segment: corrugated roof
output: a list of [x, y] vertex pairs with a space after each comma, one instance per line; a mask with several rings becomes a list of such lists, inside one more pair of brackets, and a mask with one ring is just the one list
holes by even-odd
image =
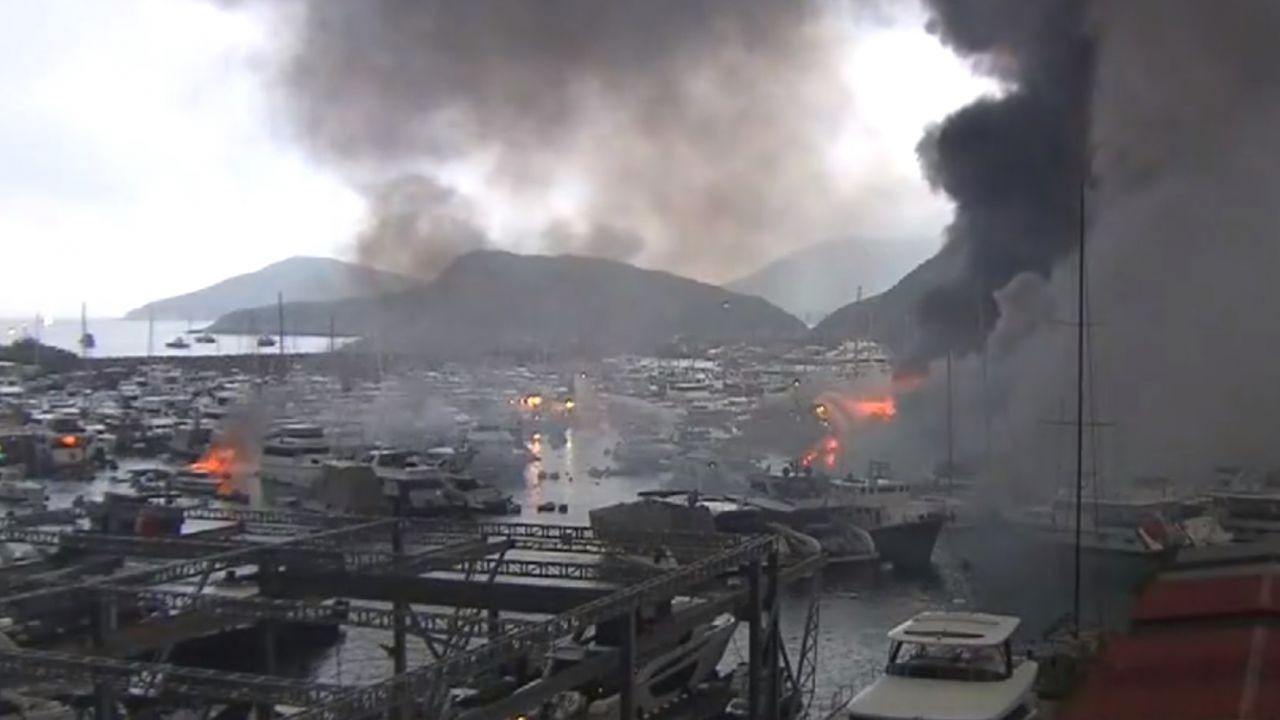
[[1108, 643], [1082, 687], [1060, 715], [1060, 720], [1132, 720], [1140, 718], [1159, 718], [1163, 720], [1260, 720], [1280, 717], [1280, 633], [1260, 625], [1247, 628], [1195, 628], [1117, 638]]
[[1132, 617], [1135, 623], [1144, 623], [1216, 618], [1226, 619], [1255, 618], [1280, 614], [1280, 586], [1274, 570], [1269, 568], [1248, 574], [1220, 576], [1159, 579], [1141, 593], [1132, 610]]

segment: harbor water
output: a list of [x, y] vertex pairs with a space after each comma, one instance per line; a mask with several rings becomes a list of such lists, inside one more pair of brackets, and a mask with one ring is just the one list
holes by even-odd
[[[110, 318], [89, 318], [87, 325], [95, 340], [92, 357], [179, 357], [279, 353], [279, 346], [258, 348], [258, 335], [214, 335], [215, 343], [196, 343], [194, 339], [197, 332], [212, 321], [165, 321], [129, 320]], [[81, 321], [77, 318], [45, 321], [37, 331], [34, 319], [0, 319], [0, 342], [7, 343], [22, 337], [38, 337], [42, 343], [76, 353], [80, 353]], [[287, 324], [284, 349], [288, 353], [324, 352], [330, 348], [329, 337], [289, 336]], [[189, 347], [184, 349], [166, 347], [166, 343], [179, 337], [187, 341]], [[264, 332], [275, 338], [276, 328], [264, 328]], [[339, 346], [350, 339], [337, 337], [333, 343]]]

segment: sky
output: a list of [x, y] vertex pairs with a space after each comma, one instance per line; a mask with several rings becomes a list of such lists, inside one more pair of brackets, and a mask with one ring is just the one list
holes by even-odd
[[[363, 198], [328, 169], [310, 160], [281, 122], [267, 71], [281, 46], [279, 29], [258, 16], [204, 0], [0, 0], [0, 277], [0, 317], [73, 316], [87, 302], [90, 316], [115, 316], [153, 299], [186, 292], [294, 255], [347, 256], [363, 220]], [[926, 239], [901, 250], [922, 260], [934, 251], [951, 206], [927, 186], [916, 167], [914, 149], [924, 127], [994, 86], [978, 77], [923, 29], [924, 14], [910, 11], [900, 23], [850, 40], [845, 87], [833, 91], [851, 93], [850, 136], [877, 138], [871, 150], [865, 142], [832, 142], [832, 165], [852, 167], [890, 157], [911, 208], [910, 232]], [[462, 172], [458, 184], [483, 209], [483, 188], [469, 187]], [[510, 246], [530, 251], [527, 239], [511, 239]]]

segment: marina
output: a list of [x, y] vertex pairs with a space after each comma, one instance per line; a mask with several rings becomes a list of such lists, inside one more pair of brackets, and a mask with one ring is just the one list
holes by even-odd
[[1280, 720], [1277, 570], [1280, 566], [1280, 323], [1275, 322], [1280, 171], [1280, 15], [1264, 0], [679, 0], [503, 2], [499, 0], [116, 0], [1, 3], [0, 233], [0, 720]]
[[[840, 475], [842, 463], [750, 457], [739, 440], [769, 407], [769, 396], [736, 396], [715, 380], [723, 366], [707, 364], [696, 398], [638, 389], [629, 379], [650, 361], [623, 359], [568, 370], [549, 367], [400, 369], [390, 376], [330, 376], [306, 369], [307, 358], [294, 356], [286, 375], [194, 364], [99, 360], [45, 392], [28, 377], [9, 396], [1, 539], [8, 559], [0, 572], [10, 673], [62, 688], [36, 697], [74, 704], [173, 710], [195, 701], [237, 707], [288, 706], [308, 717], [339, 717], [359, 706], [374, 715], [408, 703], [462, 717], [590, 717], [619, 711], [623, 688], [616, 680], [626, 632], [635, 632], [630, 705], [649, 717], [751, 716], [743, 665], [779, 682], [779, 716], [757, 708], [754, 717], [897, 717], [877, 710], [899, 691], [871, 691], [886, 661], [881, 636], [914, 615], [1007, 613], [999, 653], [1043, 642], [1066, 611], [1061, 558], [1069, 558], [1071, 505], [1058, 502], [1063, 521], [1029, 507], [1008, 527], [997, 513], [980, 522], [957, 516], [956, 495], [940, 498], [936, 479], [905, 480], [882, 461]], [[1176, 556], [1178, 548], [1228, 544], [1231, 534], [1199, 527], [1215, 517], [1212, 486], [1204, 496], [1089, 504], [1089, 606], [1108, 597], [1105, 624], [1123, 628], [1132, 587]], [[991, 560], [1014, 561], [1002, 542], [1016, 534], [1016, 546], [1046, 573], [1019, 573], [1006, 596]], [[754, 567], [776, 587], [754, 632], [746, 611]], [[613, 596], [636, 613], [632, 630], [615, 615], [575, 614]], [[624, 451], [632, 432], [645, 448], [663, 446], [660, 464]], [[828, 425], [806, 413], [797, 419], [821, 445]], [[138, 678], [169, 678], [162, 691], [138, 689]], [[556, 631], [535, 641], [517, 632], [541, 624]], [[657, 594], [627, 595], [662, 577], [669, 583]], [[230, 651], [243, 643], [275, 649], [248, 656]], [[649, 623], [679, 627], [649, 637]], [[415, 633], [415, 622], [447, 630]], [[415, 640], [397, 644], [396, 626]], [[461, 682], [487, 676], [483, 688]]]

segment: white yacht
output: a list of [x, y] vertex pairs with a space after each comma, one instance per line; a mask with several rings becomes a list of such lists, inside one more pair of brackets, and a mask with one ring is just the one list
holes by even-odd
[[883, 676], [859, 694], [845, 707], [844, 716], [850, 720], [1027, 720], [1037, 716], [1033, 687], [1039, 669], [1036, 661], [1015, 658], [1009, 641], [1021, 622], [1017, 617], [967, 612], [923, 612], [891, 630], [889, 660]]
[[379, 450], [368, 453], [362, 460], [372, 467], [382, 486], [382, 492], [390, 501], [400, 497], [405, 503], [400, 509], [402, 513], [414, 515], [432, 515], [454, 513], [505, 513], [511, 511], [512, 503], [510, 496], [474, 478], [466, 469], [466, 456], [461, 456], [450, 448], [435, 448], [424, 453], [402, 450]]
[[44, 419], [39, 431], [43, 444], [42, 459], [48, 470], [54, 473], [78, 473], [86, 470], [90, 459], [89, 448], [91, 437], [79, 419], [72, 415], [56, 414]]
[[[1205, 515], [1187, 516], [1196, 510], [1182, 501], [1170, 498], [1145, 498], [1138, 495], [1085, 500], [1080, 513], [1081, 522], [1080, 545], [1084, 551], [1155, 558], [1188, 546], [1225, 544], [1233, 539], [1213, 518]], [[1070, 497], [1059, 497], [1047, 506], [1025, 509], [1009, 519], [1011, 523], [1035, 541], [1071, 546], [1075, 543], [1076, 502]]]
[[18, 504], [43, 510], [47, 499], [46, 489], [43, 484], [35, 481], [23, 479], [21, 470], [14, 467], [0, 467], [0, 502], [11, 504]]
[[1223, 527], [1238, 539], [1246, 541], [1260, 539], [1280, 534], [1280, 471], [1259, 474], [1243, 468], [1224, 468], [1217, 469], [1217, 477], [1206, 495]]
[[463, 446], [466, 451], [474, 453], [471, 467], [475, 473], [488, 477], [506, 478], [516, 476], [522, 472], [529, 461], [531, 453], [512, 429], [493, 424], [479, 424], [465, 432]]
[[[727, 613], [695, 627], [673, 645], [666, 645], [650, 654], [641, 654], [636, 661], [634, 707], [640, 716], [648, 715], [701, 684], [716, 677], [717, 668], [739, 623]], [[554, 646], [549, 654], [553, 672], [576, 665], [601, 654], [616, 652], [621, 638], [597, 626], [596, 637], [579, 642], [570, 641]], [[586, 716], [618, 718], [618, 696], [615, 690], [593, 688], [585, 694], [590, 701]], [[679, 608], [681, 600], [673, 603], [673, 611]]]
[[278, 425], [264, 439], [260, 468], [260, 473], [263, 480], [304, 489], [310, 489], [322, 475], [325, 461], [330, 458], [330, 445], [323, 428], [318, 425], [291, 422]]

